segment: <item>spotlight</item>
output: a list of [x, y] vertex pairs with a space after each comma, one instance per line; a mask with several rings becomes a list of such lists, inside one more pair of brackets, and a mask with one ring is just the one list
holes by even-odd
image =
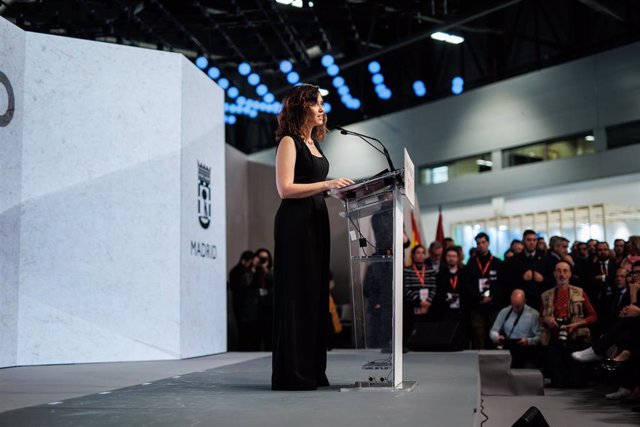
[[327, 68], [327, 74], [330, 76], [336, 76], [339, 72], [339, 68], [337, 65], [333, 64]]
[[340, 86], [337, 91], [341, 96], [349, 93], [349, 88], [346, 86]]
[[235, 98], [239, 95], [239, 91], [236, 87], [232, 86], [227, 90], [227, 94], [230, 98], [234, 99]]
[[244, 62], [239, 64], [238, 69], [239, 74], [240, 74], [244, 76], [248, 75], [251, 71], [251, 67], [248, 63]]
[[264, 96], [268, 91], [267, 85], [261, 84], [256, 87], [256, 92], [258, 96]]
[[372, 79], [373, 84], [376, 85], [380, 84], [384, 82], [384, 78], [382, 74], [378, 73], [377, 73], [373, 75], [371, 81]]
[[386, 89], [382, 91], [378, 94], [381, 99], [386, 100], [390, 99], [392, 95], [392, 93], [388, 88], [384, 88]]
[[431, 33], [431, 38], [435, 40], [447, 42], [453, 44], [459, 44], [465, 41], [463, 37], [450, 34], [442, 32], [436, 32], [432, 34]]
[[249, 111], [249, 116], [252, 118], [256, 118], [258, 116], [258, 112], [257, 111], [252, 109], [252, 110]]
[[210, 78], [215, 80], [215, 79], [219, 78], [221, 74], [220, 70], [216, 67], [211, 67], [207, 72], [207, 74]]
[[464, 79], [458, 76], [452, 79], [452, 83], [451, 90], [453, 94], [458, 95], [462, 93], [464, 89], [463, 87], [464, 85]]
[[235, 115], [229, 115], [228, 118], [227, 123], [230, 125], [234, 125], [236, 123], [236, 119], [237, 120]]
[[270, 104], [274, 102], [275, 100], [275, 98], [273, 94], [271, 93], [266, 93], [268, 94], [264, 95], [263, 99], [265, 102]]
[[297, 72], [293, 71], [292, 71], [287, 74], [287, 81], [292, 84], [295, 84], [299, 82], [299, 75]]
[[426, 88], [423, 81], [418, 80], [413, 83], [413, 89], [416, 96], [421, 97], [425, 95], [426, 95]]
[[371, 74], [375, 74], [380, 72], [381, 68], [380, 64], [376, 61], [373, 61], [368, 64], [368, 69]]
[[343, 77], [339, 76], [335, 76], [332, 82], [334, 87], [339, 88], [343, 86], [344, 86], [345, 82]]
[[378, 95], [382, 92], [383, 92], [388, 89], [387, 88], [385, 84], [384, 83], [378, 84], [375, 86], [375, 90]]
[[333, 56], [329, 55], [330, 54], [326, 54], [322, 57], [321, 61], [322, 65], [326, 68], [329, 67], [334, 64], [335, 60], [334, 60]]
[[200, 56], [196, 58], [195, 63], [198, 68], [203, 69], [203, 70], [207, 68], [208, 64], [208, 60], [207, 58], [203, 56]]
[[247, 78], [249, 84], [253, 86], [256, 86], [260, 81], [260, 77], [255, 73], [251, 73]]
[[229, 81], [225, 78], [220, 78], [217, 82], [218, 84], [221, 88], [226, 90], [229, 86]]
[[246, 102], [246, 98], [243, 96], [238, 96], [236, 100], [236, 104], [240, 106], [244, 105]]
[[329, 93], [329, 91], [328, 90], [323, 88], [319, 88], [319, 94], [324, 97], [326, 97]]
[[355, 110], [359, 109], [361, 105], [360, 99], [354, 98], [349, 102], [348, 107], [349, 108]]
[[330, 103], [326, 102], [323, 104], [323, 108], [326, 114], [328, 114], [330, 113], [332, 108]]
[[279, 67], [281, 72], [285, 74], [288, 73], [292, 70], [293, 66], [293, 65], [290, 61], [286, 60], [284, 60], [280, 62], [280, 66]]

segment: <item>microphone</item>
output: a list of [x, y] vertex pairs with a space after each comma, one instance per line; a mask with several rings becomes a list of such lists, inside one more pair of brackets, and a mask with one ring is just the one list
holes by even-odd
[[[394, 166], [388, 151], [384, 144], [376, 138], [345, 129], [341, 127], [336, 126], [335, 129], [340, 130], [341, 135], [351, 135], [356, 136], [362, 139], [379, 152], [384, 155], [386, 159], [390, 169], [390, 171], [395, 171], [396, 169]], [[376, 147], [368, 141], [369, 139], [375, 141], [379, 143], [383, 150], [383, 151]]]

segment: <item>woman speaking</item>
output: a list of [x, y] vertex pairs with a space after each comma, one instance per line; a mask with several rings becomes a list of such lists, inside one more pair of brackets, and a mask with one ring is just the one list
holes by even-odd
[[329, 165], [319, 146], [327, 131], [323, 100], [317, 87], [310, 85], [301, 85], [292, 89], [284, 98], [281, 112], [278, 117], [276, 167], [276, 186], [282, 201], [275, 218], [274, 233], [275, 242], [274, 259], [274, 320], [272, 390], [312, 390], [329, 385], [326, 375], [327, 327], [329, 320], [329, 269], [330, 239], [328, 214], [323, 195], [329, 189], [342, 187], [352, 184], [351, 180], [342, 178], [326, 181]]

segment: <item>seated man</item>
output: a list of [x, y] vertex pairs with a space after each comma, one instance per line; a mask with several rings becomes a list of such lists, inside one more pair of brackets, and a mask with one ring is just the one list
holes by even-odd
[[621, 361], [626, 358], [620, 354], [621, 342], [633, 340], [633, 338], [636, 334], [640, 334], [640, 306], [637, 302], [637, 290], [640, 286], [640, 261], [633, 264], [631, 273], [629, 273], [629, 298], [630, 304], [626, 306], [620, 311], [618, 320], [590, 347], [582, 351], [575, 352], [572, 356], [575, 360], [582, 362], [587, 362], [598, 361], [603, 359], [608, 349], [616, 345], [618, 354], [611, 360], [617, 361]]
[[539, 312], [526, 304], [525, 295], [522, 289], [515, 289], [511, 295], [511, 305], [502, 309], [499, 313], [490, 331], [490, 337], [494, 343], [510, 351], [512, 359], [511, 368], [529, 368], [535, 365], [537, 346], [540, 340], [539, 319]]
[[571, 353], [587, 348], [591, 340], [589, 326], [597, 321], [597, 315], [586, 294], [581, 288], [569, 285], [569, 281], [572, 275], [571, 266], [566, 261], [559, 261], [554, 268], [554, 277], [556, 281], [556, 286], [541, 294], [542, 304], [542, 318], [541, 343], [545, 348], [545, 356], [548, 374], [551, 379], [552, 386], [559, 387], [583, 387], [587, 385], [587, 374], [585, 365], [581, 364], [570, 357]]

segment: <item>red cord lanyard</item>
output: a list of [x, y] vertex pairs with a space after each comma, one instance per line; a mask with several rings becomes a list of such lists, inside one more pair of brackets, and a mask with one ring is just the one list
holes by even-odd
[[453, 277], [449, 279], [450, 284], [453, 290], [455, 291], [457, 287], [458, 279], [458, 277], [457, 272]]
[[483, 268], [480, 262], [479, 257], [476, 257], [476, 261], [478, 266], [480, 270], [481, 276], [483, 279], [493, 259], [493, 255], [492, 254], [488, 261]]
[[414, 264], [412, 267], [418, 279], [422, 286], [426, 285], [425, 284], [425, 275], [426, 267], [424, 264], [422, 268], [422, 273], [420, 273]]

